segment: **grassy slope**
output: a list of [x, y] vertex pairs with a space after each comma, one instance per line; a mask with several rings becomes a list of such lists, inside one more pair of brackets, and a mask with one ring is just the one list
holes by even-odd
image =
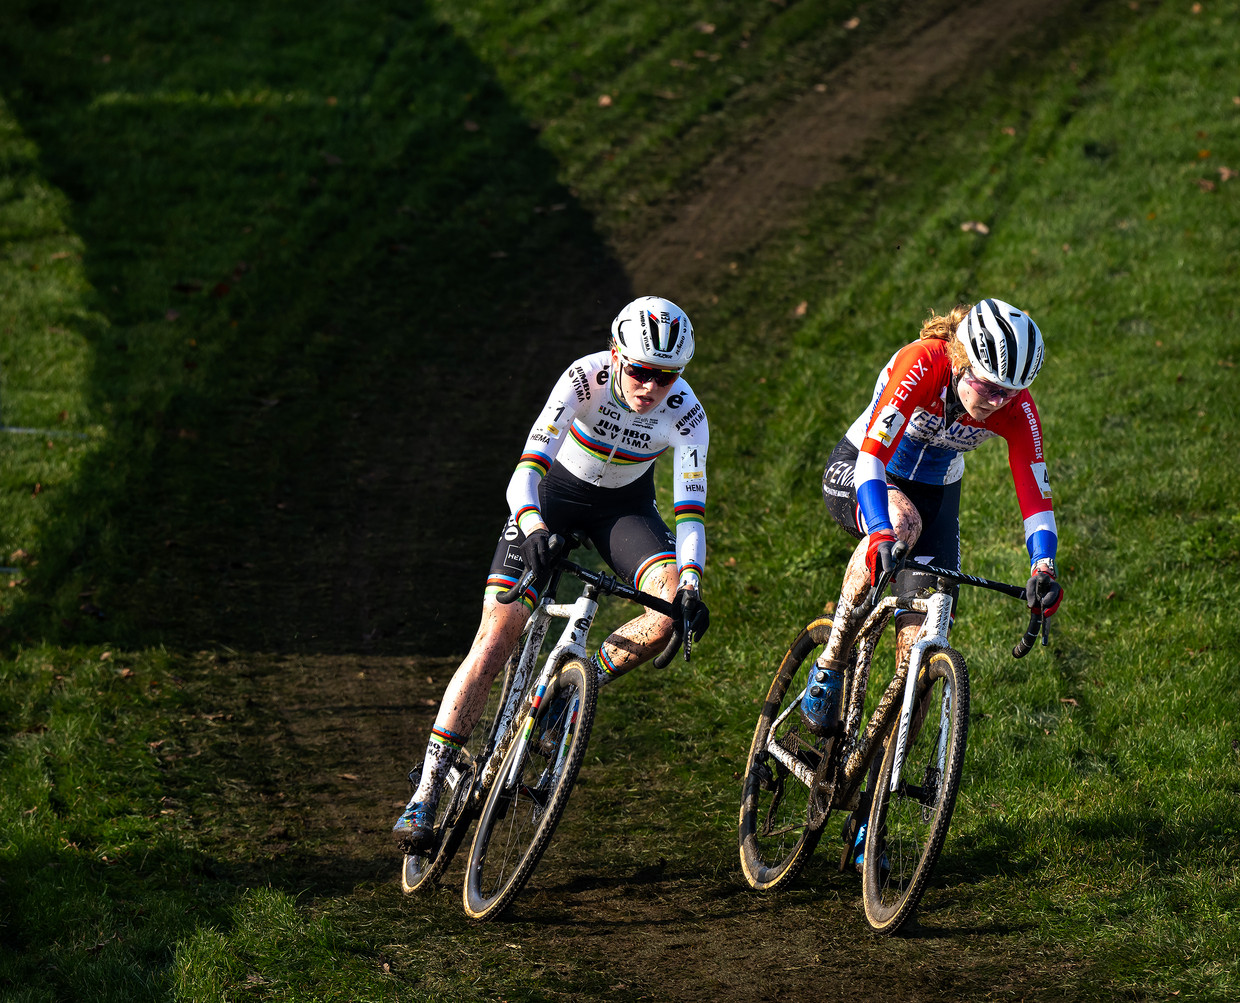
[[[1030, 309], [1052, 340], [1039, 388], [1063, 536], [1068, 596], [1054, 648], [1017, 665], [1001, 655], [1017, 623], [1010, 603], [974, 597], [955, 637], [974, 668], [975, 713], [966, 792], [938, 878], [945, 913], [1072, 944], [1139, 997], [1173, 989], [1234, 997], [1237, 767], [1232, 623], [1222, 613], [1235, 590], [1240, 531], [1235, 514], [1234, 371], [1236, 181], [1222, 181], [1218, 166], [1240, 167], [1240, 115], [1228, 71], [1237, 60], [1236, 4], [1208, 4], [1203, 14], [1103, 4], [1089, 32], [980, 80], [952, 109], [926, 108], [905, 122], [900, 148], [858, 165], [853, 186], [824, 194], [802, 231], [747, 265], [699, 326], [710, 331], [693, 381], [710, 403], [714, 429], [710, 585], [716, 624], [699, 663], [670, 677], [673, 701], [655, 720], [637, 684], [610, 692], [594, 746], [601, 789], [637, 776], [617, 748], [642, 749], [649, 848], [689, 871], [732, 879], [733, 772], [775, 651], [835, 589], [847, 542], [823, 521], [816, 485], [825, 452], [863, 402], [875, 370], [929, 308], [993, 292]], [[250, 189], [232, 157], [196, 183], [223, 202], [172, 227], [194, 241], [177, 260], [154, 212], [141, 233], [108, 232], [139, 192], [92, 173], [126, 166], [91, 162], [50, 138], [66, 94], [100, 87], [94, 50], [47, 96], [7, 83], [3, 138], [3, 419], [89, 435], [5, 441], [4, 546], [52, 557], [27, 572], [42, 613], [21, 609], [3, 679], [6, 927], [5, 989], [17, 998], [158, 998], [174, 985], [189, 999], [295, 992], [373, 998], [400, 991], [373, 963], [384, 934], [368, 929], [366, 902], [299, 908], [288, 896], [218, 872], [159, 799], [175, 788], [151, 750], [186, 707], [177, 648], [73, 646], [137, 635], [129, 620], [96, 623], [78, 593], [97, 588], [123, 604], [155, 594], [116, 557], [163, 545], [166, 533], [114, 525], [125, 492], [149, 483], [153, 504], [194, 501], [184, 429], [255, 396], [346, 398], [375, 370], [358, 366], [341, 386], [321, 378], [333, 365], [331, 296], [299, 305], [301, 271], [325, 279], [353, 243], [386, 247], [390, 231], [330, 238], [341, 213], [360, 213], [353, 182], [327, 182], [337, 203], [318, 202], [333, 107], [373, 92], [347, 74], [293, 104], [313, 125], [292, 130], [305, 155], [292, 164], [249, 165], [272, 189]], [[491, 68], [516, 108], [504, 114], [540, 122], [560, 165], [526, 172], [441, 224], [454, 237], [493, 247], [475, 215], [501, 212], [533, 172], [543, 187], [529, 202], [550, 205], [565, 181], [615, 226], [626, 213], [603, 149], [662, 128], [673, 100], [638, 100], [601, 120], [595, 94], [672, 91], [665, 48], [627, 69], [637, 84], [615, 88], [618, 68], [658, 34], [657, 13], [589, 49], [572, 12], [550, 5], [512, 20], [511, 56], [491, 25], [445, 4], [435, 7]], [[175, 98], [125, 123], [126, 135], [173, 129], [190, 94], [209, 93], [255, 132], [239, 149], [263, 150], [264, 104], [287, 82], [259, 80], [224, 98], [237, 76], [202, 40], [235, 28], [191, 23], [175, 53], [148, 51], [130, 63]], [[1019, 578], [1023, 554], [1000, 446], [971, 458], [965, 517], [966, 563], [983, 573]], [[273, 272], [277, 290], [237, 301], [208, 291], [255, 258]], [[394, 206], [460, 196], [376, 170], [366, 178]], [[320, 67], [327, 37], [341, 53], [366, 47], [339, 17], [329, 32], [308, 19], [303, 60]], [[701, 152], [638, 176], [637, 203], [671, 190]], [[46, 26], [17, 20], [34, 52], [71, 48], [74, 19]], [[463, 970], [494, 987], [499, 944], [468, 937]], [[714, 6], [703, 11], [740, 59], [745, 14]], [[36, 482], [104, 502], [73, 523]], [[455, 122], [462, 108], [439, 108], [408, 126], [402, 150], [425, 149], [418, 124]], [[221, 403], [194, 396], [203, 370], [236, 380]], [[472, 155], [455, 133], [432, 179], [457, 171]], [[290, 445], [317, 427], [308, 408], [274, 429]], [[144, 361], [127, 377], [104, 354], [123, 339]], [[344, 274], [365, 291], [376, 273], [373, 249]], [[425, 967], [439, 941], [412, 932], [406, 950]], [[748, 95], [719, 77], [720, 116]], [[105, 464], [134, 456], [125, 483], [108, 485]], [[46, 145], [60, 185], [50, 183], [26, 124]], [[191, 337], [219, 361], [185, 369]], [[600, 796], [593, 821], [603, 830], [622, 805]], [[184, 303], [166, 291], [184, 278], [207, 283]], [[200, 148], [166, 166], [174, 177], [203, 162]], [[117, 32], [157, 49], [141, 18]], [[464, 992], [460, 977], [440, 971], [422, 984]], [[545, 94], [563, 79], [577, 84], [565, 108]], [[679, 835], [701, 825], [704, 807], [710, 834], [690, 846]], [[133, 418], [154, 411], [175, 412], [154, 430]], [[378, 339], [377, 367], [404, 350]], [[987, 222], [989, 237], [958, 228], [968, 218]], [[491, 285], [525, 278], [526, 258]], [[265, 156], [291, 158], [286, 135]], [[257, 320], [244, 344], [228, 332]], [[782, 71], [767, 60], [747, 80]], [[106, 94], [151, 86], [141, 77]], [[678, 754], [694, 768], [662, 770]], [[379, 281], [374, 300], [400, 288]]]

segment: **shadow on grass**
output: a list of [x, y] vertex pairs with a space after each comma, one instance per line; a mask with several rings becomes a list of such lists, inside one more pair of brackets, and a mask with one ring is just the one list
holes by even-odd
[[[240, 650], [350, 656], [359, 652], [436, 654], [462, 650], [473, 628], [490, 553], [507, 510], [502, 493], [526, 430], [553, 379], [571, 358], [605, 344], [607, 322], [632, 291], [540, 144], [536, 130], [506, 98], [485, 66], [421, 3], [180, 4], [18, 0], [0, 10], [0, 95], [38, 152], [38, 174], [69, 200], [66, 228], [81, 241], [90, 301], [66, 302], [57, 322], [90, 342], [86, 422], [105, 428], [71, 485], [52, 498], [26, 596], [0, 622], [0, 644], [11, 650], [39, 643]], [[63, 993], [90, 994], [91, 977], [70, 961], [105, 954], [137, 978], [108, 990], [116, 998], [164, 998], [176, 942], [206, 924], [224, 930], [238, 889], [271, 882], [273, 869], [225, 863], [188, 851], [154, 856], [142, 868], [98, 864], [70, 891], [63, 862], [6, 865], [6, 886], [37, 901], [63, 894], [91, 915], [29, 914], [4, 936], [22, 947], [21, 973], [56, 968]], [[324, 885], [342, 888], [380, 865], [362, 855]], [[171, 902], [157, 924], [138, 918], [157, 901]], [[122, 891], [132, 916], [106, 907]], [[320, 860], [316, 869], [341, 871], [340, 861]]]
[[107, 433], [73, 487], [55, 502], [28, 600], [9, 616], [3, 639], [235, 648], [312, 652], [461, 650], [473, 626], [493, 539], [505, 515], [503, 489], [534, 410], [567, 360], [604, 344], [607, 322], [631, 291], [587, 217], [556, 179], [556, 165], [479, 60], [422, 5], [66, 3], [17, 3], [0, 16], [0, 91], [39, 152], [46, 180], [67, 194], [93, 292], [89, 407]]

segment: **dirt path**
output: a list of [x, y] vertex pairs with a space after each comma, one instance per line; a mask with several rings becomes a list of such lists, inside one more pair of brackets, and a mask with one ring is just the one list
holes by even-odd
[[940, 93], [948, 101], [952, 82], [973, 66], [983, 65], [1041, 22], [1055, 18], [1076, 5], [1067, 0], [989, 0], [944, 11], [941, 3], [910, 4], [908, 18], [891, 20], [903, 28], [857, 56], [765, 123], [760, 132], [724, 152], [704, 171], [694, 196], [672, 210], [675, 218], [653, 237], [648, 226], [639, 227], [639, 238], [629, 242], [622, 238], [616, 252], [628, 269], [635, 289], [668, 287], [686, 291], [717, 282], [730, 262], [796, 222], [798, 213], [817, 189], [845, 177], [848, 160], [861, 156], [867, 145], [882, 135], [893, 118], [916, 101]]
[[[926, 931], [895, 946], [857, 935], [856, 895], [836, 883], [827, 899], [808, 893], [770, 901], [746, 893], [734, 866], [723, 878], [660, 872], [654, 882], [637, 874], [615, 874], [565, 888], [551, 884], [532, 891], [500, 937], [520, 938], [524, 916], [539, 914], [566, 955], [605, 965], [616, 996], [684, 1000], [823, 998], [836, 999], [1060, 998], [1077, 973], [1071, 957], [1014, 960], [987, 941], [987, 930]], [[395, 863], [386, 830], [407, 793], [400, 779], [421, 748], [454, 660], [445, 658], [318, 655], [239, 659], [229, 668], [229, 683], [211, 696], [218, 716], [197, 735], [205, 752], [251, 778], [250, 763], [267, 778], [262, 790], [223, 800], [259, 859], [277, 863], [297, 848], [313, 847], [308, 864], [317, 893], [328, 895], [368, 882], [395, 881]], [[638, 291], [654, 285], [669, 290], [707, 289], [733, 259], [795, 222], [799, 211], [817, 189], [843, 177], [849, 157], [858, 157], [901, 111], [932, 93], [949, 94], [953, 79], [1039, 23], [1068, 11], [1069, 0], [985, 0], [943, 13], [944, 4], [908, 4], [913, 14], [901, 34], [884, 38], [768, 121], [762, 130], [709, 165], [690, 199], [659, 211], [672, 217], [656, 240], [643, 228], [641, 241], [618, 238], [616, 250]], [[787, 931], [786, 951], [763, 941], [773, 910]], [[715, 833], [722, 854], [734, 861], [730, 833]], [[841, 971], [836, 948], [847, 951], [847, 974]], [[459, 627], [463, 647], [473, 626]]]

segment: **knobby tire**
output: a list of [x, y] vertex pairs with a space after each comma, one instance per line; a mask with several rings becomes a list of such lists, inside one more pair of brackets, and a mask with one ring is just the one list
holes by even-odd
[[[467, 916], [481, 922], [499, 914], [525, 885], [549, 843], [565, 807], [584, 758], [595, 711], [597, 683], [594, 673], [578, 658], [564, 663], [557, 675], [559, 692], [579, 697], [576, 722], [567, 721], [570, 698], [556, 721], [547, 716], [554, 707], [554, 688], [549, 689], [528, 742], [513, 741], [483, 807], [470, 851], [462, 899]], [[540, 751], [542, 736], [555, 733], [567, 728], [567, 749], [560, 744], [546, 752]], [[504, 785], [514, 763], [520, 761], [520, 780], [512, 789]], [[515, 727], [524, 728], [527, 717], [515, 723]]]
[[863, 861], [863, 900], [867, 921], [877, 933], [892, 934], [909, 919], [921, 899], [945, 841], [960, 782], [967, 739], [969, 704], [969, 684], [964, 659], [952, 648], [936, 648], [926, 653], [919, 677], [919, 688], [896, 792], [890, 791], [896, 751], [896, 726], [891, 731], [870, 810]]
[[[504, 667], [491, 686], [483, 712], [469, 742], [464, 746], [462, 760], [468, 761], [455, 784], [448, 785], [436, 819], [434, 841], [429, 855], [404, 854], [401, 872], [401, 887], [404, 894], [413, 894], [421, 889], [434, 887], [460, 848], [478, 809], [467, 801], [477, 769], [482, 765], [477, 761], [485, 749], [493, 747], [494, 733], [510, 693], [522, 649], [522, 642], [518, 642]], [[421, 763], [413, 769], [420, 773]]]
[[833, 739], [820, 739], [805, 731], [800, 721], [799, 700], [818, 652], [830, 637], [832, 619], [825, 615], [811, 622], [792, 643], [773, 679], [754, 732], [743, 781], [738, 833], [741, 864], [747, 881], [754, 890], [767, 891], [786, 886], [798, 877], [821, 837], [825, 814], [810, 825], [810, 789], [767, 751], [773, 723], [786, 708], [791, 710], [775, 731], [774, 740], [801, 759], [812, 773], [829, 752]]

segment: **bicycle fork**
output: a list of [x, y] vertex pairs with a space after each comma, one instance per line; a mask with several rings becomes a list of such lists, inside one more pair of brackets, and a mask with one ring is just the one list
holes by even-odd
[[[917, 638], [910, 651], [909, 662], [896, 738], [895, 753], [889, 789], [893, 794], [898, 790], [917, 693], [917, 685], [924, 656], [929, 647], [947, 647], [952, 601], [948, 593], [939, 590], [926, 601], [926, 616]], [[941, 777], [945, 766], [948, 731], [946, 724], [950, 717], [945, 713], [941, 718], [937, 755], [938, 772]], [[946, 688], [944, 695], [944, 711], [948, 711], [953, 694]]]
[[[550, 654], [538, 679], [524, 723], [516, 739], [521, 745], [519, 753], [512, 758], [510, 773], [501, 780], [505, 789], [512, 789], [519, 783], [528, 745], [548, 688], [566, 659], [575, 655], [586, 662], [587, 656], [585, 644], [599, 605], [588, 592], [569, 604], [556, 604], [545, 600], [540, 610], [546, 619], [557, 617], [567, 621], [560, 639]], [[579, 698], [575, 696], [567, 711], [565, 728], [554, 761], [550, 767], [553, 779], [561, 768], [578, 710]], [[536, 657], [536, 648], [530, 655]]]

